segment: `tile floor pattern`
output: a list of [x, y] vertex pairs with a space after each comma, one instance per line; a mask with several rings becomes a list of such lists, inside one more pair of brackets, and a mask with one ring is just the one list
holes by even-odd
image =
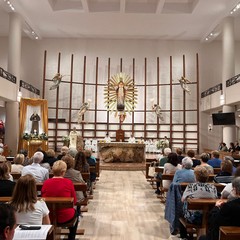
[[100, 179], [97, 183], [94, 192], [94, 198], [90, 202], [88, 206], [89, 212], [83, 213], [83, 218], [81, 219], [80, 228], [85, 228], [85, 234], [78, 238], [84, 240], [165, 240], [176, 240], [180, 238], [170, 235], [169, 228], [169, 224], [164, 219], [164, 206], [157, 197], [149, 183], [147, 182], [143, 171], [106, 171], [102, 170], [100, 175]]

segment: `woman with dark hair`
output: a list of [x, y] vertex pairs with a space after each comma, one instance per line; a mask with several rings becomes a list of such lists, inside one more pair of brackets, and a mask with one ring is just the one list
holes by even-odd
[[200, 155], [200, 159], [201, 163], [200, 166], [204, 166], [207, 170], [209, 174], [214, 174], [214, 170], [213, 167], [208, 164], [207, 163], [210, 158], [209, 154], [205, 153], [203, 153]]
[[49, 215], [49, 211], [45, 202], [43, 199], [38, 199], [37, 197], [37, 193], [36, 182], [33, 176], [29, 174], [26, 175], [21, 177], [17, 181], [12, 197], [11, 205], [16, 209], [16, 214], [17, 224], [24, 224], [35, 225], [50, 224]]
[[230, 146], [228, 150], [228, 151], [232, 153], [236, 151], [235, 146], [233, 142], [230, 142]]
[[[178, 169], [182, 169], [182, 167], [179, 163], [178, 165], [179, 160], [177, 154], [172, 152], [168, 155], [168, 159], [167, 163], [164, 164], [164, 167], [163, 174], [174, 174]], [[172, 181], [170, 180], [163, 180], [162, 183], [164, 189], [169, 189], [169, 187]]]
[[86, 156], [85, 156], [84, 152], [80, 151], [76, 154], [75, 159], [75, 165], [74, 169], [80, 171], [82, 173], [90, 172], [90, 168], [88, 163], [87, 162]]
[[4, 203], [5, 204], [0, 204], [0, 240], [11, 240], [13, 239], [16, 226], [16, 222], [15, 209], [11, 205]]
[[9, 167], [7, 163], [6, 162], [2, 162], [1, 164], [0, 162], [0, 195], [1, 197], [8, 196], [12, 196], [13, 191], [15, 186], [15, 182], [14, 182], [10, 180], [9, 171]]

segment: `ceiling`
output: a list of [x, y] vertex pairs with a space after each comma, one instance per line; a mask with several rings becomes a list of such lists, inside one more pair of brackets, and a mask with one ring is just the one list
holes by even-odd
[[[221, 21], [226, 17], [240, 0], [10, 0], [16, 11], [23, 17], [24, 21], [23, 30], [25, 35], [31, 36], [32, 29], [37, 33], [40, 38], [107, 38], [130, 39], [149, 39], [172, 40], [196, 40], [203, 41], [209, 33], [215, 29], [218, 36], [221, 31]], [[8, 23], [9, 19], [8, 12], [11, 12], [6, 0], [0, 0], [0, 36], [8, 36]], [[240, 40], [240, 18], [237, 14], [233, 14], [235, 19], [235, 24], [236, 40]]]

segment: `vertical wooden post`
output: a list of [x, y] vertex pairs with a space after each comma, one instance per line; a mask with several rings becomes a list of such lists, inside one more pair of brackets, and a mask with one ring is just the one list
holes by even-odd
[[[183, 89], [183, 149], [185, 153], [186, 150], [186, 93]], [[185, 68], [185, 55], [183, 55], [183, 76], [184, 78], [186, 73]]]
[[200, 104], [199, 100], [200, 96], [199, 91], [199, 65], [198, 52], [196, 55], [196, 73], [197, 89], [197, 153], [199, 154], [200, 137], [199, 130], [200, 132], [199, 117], [200, 119], [199, 109], [200, 111], [199, 106], [200, 105], [199, 102]]
[[[160, 68], [159, 61], [159, 57], [157, 57], [157, 103], [160, 107], [161, 102], [160, 101], [160, 88], [159, 90], [160, 86]], [[160, 122], [158, 116], [157, 118], [157, 140], [159, 137], [159, 126]]]
[[[85, 95], [85, 90], [86, 74], [86, 56], [84, 56], [84, 62], [83, 77], [82, 92], [82, 103], [84, 103]], [[84, 119], [84, 116], [82, 116], [82, 136], [84, 139], [84, 121], [83, 123]]]
[[46, 62], [47, 56], [47, 52], [45, 49], [44, 54], [44, 60], [43, 75], [43, 83], [42, 96], [43, 100], [45, 97], [45, 88], [46, 74]]
[[[108, 58], [108, 84], [109, 86], [110, 76], [110, 67], [111, 61], [110, 63], [110, 58]], [[109, 107], [108, 105], [107, 118], [107, 133], [109, 130]], [[109, 102], [109, 99], [108, 100]]]
[[147, 81], [147, 58], [145, 58], [144, 61], [144, 139], [145, 141], [147, 136], [146, 125], [147, 127], [146, 122], [146, 117], [147, 101], [147, 93], [146, 89]]
[[[133, 58], [133, 70], [132, 75], [133, 73], [133, 77], [134, 87], [135, 85], [135, 58]], [[132, 133], [134, 137], [134, 125], [135, 119], [134, 118], [134, 114], [135, 108], [134, 111], [132, 113]], [[135, 99], [132, 100], [135, 101]]]
[[71, 58], [71, 64], [70, 68], [71, 66], [70, 73], [70, 92], [69, 99], [70, 97], [69, 106], [69, 119], [68, 130], [70, 133], [71, 129], [71, 124], [72, 120], [71, 122], [72, 116], [72, 94], [73, 78], [73, 63], [74, 57], [72, 53]]
[[96, 78], [95, 83], [95, 88], [96, 86], [95, 93], [95, 116], [94, 127], [95, 125], [94, 130], [94, 138], [96, 138], [97, 121], [97, 101], [98, 103], [97, 98], [97, 94], [98, 78], [98, 66], [99, 62], [98, 61], [98, 56], [96, 59], [96, 73], [95, 80]]

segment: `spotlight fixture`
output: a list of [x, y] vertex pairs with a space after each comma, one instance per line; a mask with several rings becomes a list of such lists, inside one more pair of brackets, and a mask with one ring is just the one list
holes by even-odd
[[4, 1], [8, 7], [10, 9], [12, 10], [10, 11], [15, 11], [15, 9], [11, 1], [9, 0], [4, 0]]
[[240, 1], [231, 11], [230, 13], [231, 15], [240, 10]]
[[31, 38], [32, 39], [38, 40], [40, 38], [38, 34], [33, 29], [27, 21], [25, 19], [23, 30], [27, 36]]

